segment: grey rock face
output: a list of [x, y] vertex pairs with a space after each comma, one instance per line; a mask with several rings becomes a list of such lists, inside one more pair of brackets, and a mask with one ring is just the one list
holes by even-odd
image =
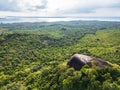
[[92, 61], [94, 64], [94, 66], [102, 67], [106, 67], [110, 66], [107, 62], [101, 59], [89, 56], [80, 54], [74, 54], [70, 59], [67, 64], [69, 67], [72, 67], [76, 70], [80, 70], [83, 66], [87, 64], [89, 67], [92, 67]]

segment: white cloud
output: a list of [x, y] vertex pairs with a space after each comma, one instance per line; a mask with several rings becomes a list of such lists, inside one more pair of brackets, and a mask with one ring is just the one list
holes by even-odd
[[97, 9], [95, 13], [95, 16], [101, 17], [99, 16], [104, 17], [116, 17], [114, 16], [119, 17], [120, 17], [120, 8], [99, 8], [101, 9]]
[[[80, 16], [78, 17], [83, 16], [104, 16], [102, 15], [109, 16], [120, 16], [119, 14], [120, 12], [119, 13], [120, 6], [120, 0], [103, 0], [105, 1], [101, 0], [57, 0], [51, 1], [53, 0], [48, 0], [47, 8], [47, 12], [53, 14], [51, 15], [60, 16]], [[114, 11], [117, 12], [118, 12], [117, 15], [113, 14], [111, 8], [114, 8]], [[106, 14], [106, 15], [103, 13], [100, 11], [104, 11]], [[101, 10], [104, 9], [106, 10]], [[109, 14], [106, 13], [108, 12]]]
[[19, 0], [18, 3], [18, 5], [17, 5], [21, 10], [22, 11], [27, 11], [25, 10], [31, 11], [35, 10], [44, 9], [46, 6], [46, 0]]
[[106, 16], [104, 17], [111, 16], [120, 16], [120, 0], [88, 0], [2, 0], [4, 1], [0, 1], [0, 16], [12, 16], [16, 15], [20, 16], [18, 15], [23, 16], [23, 15], [28, 16], [80, 16], [88, 16], [86, 17], [95, 16], [103, 16], [101, 17]]
[[23, 11], [21, 12], [27, 11], [31, 11], [35, 10], [44, 9], [46, 7], [47, 1], [45, 0], [2, 0], [4, 1], [0, 1], [0, 11], [11, 11], [20, 12]]

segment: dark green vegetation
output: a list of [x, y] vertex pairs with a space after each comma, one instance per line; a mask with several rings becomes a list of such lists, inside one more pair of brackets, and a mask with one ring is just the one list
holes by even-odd
[[[30, 23], [8, 24], [0, 24], [0, 90], [120, 90], [120, 33], [120, 22], [108, 22], [88, 21], [75, 21], [71, 22], [67, 22], [45, 23]], [[98, 57], [111, 62], [112, 68], [99, 68], [95, 67], [89, 68], [88, 66], [84, 66], [80, 71], [76, 71], [72, 68], [68, 68], [66, 65], [69, 59], [74, 53], [78, 53]]]

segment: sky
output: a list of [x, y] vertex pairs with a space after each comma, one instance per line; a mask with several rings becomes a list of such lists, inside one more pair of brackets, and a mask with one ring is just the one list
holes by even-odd
[[120, 0], [0, 0], [0, 17], [11, 16], [28, 16], [49, 17], [120, 17]]

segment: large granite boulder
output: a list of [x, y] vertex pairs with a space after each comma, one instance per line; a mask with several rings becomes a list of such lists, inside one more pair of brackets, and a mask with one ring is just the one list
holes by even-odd
[[110, 67], [110, 65], [105, 61], [99, 58], [97, 58], [85, 55], [79, 54], [74, 54], [70, 59], [67, 64], [69, 67], [72, 67], [76, 70], [80, 70], [83, 66], [87, 64], [89, 67], [96, 66], [101, 67], [105, 68], [103, 67]]

